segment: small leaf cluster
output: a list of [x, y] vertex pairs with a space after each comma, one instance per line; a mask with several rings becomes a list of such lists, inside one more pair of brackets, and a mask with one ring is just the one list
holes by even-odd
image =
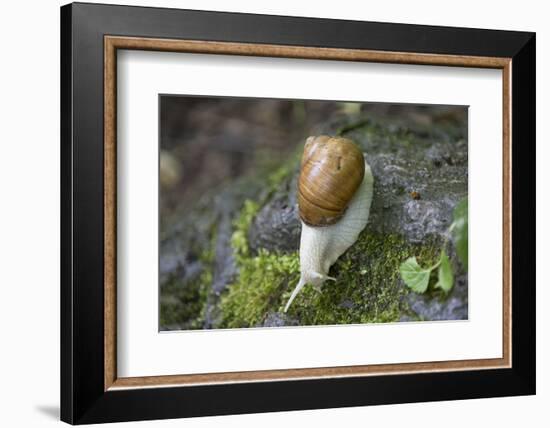
[[434, 287], [442, 289], [446, 294], [453, 288], [454, 278], [449, 258], [444, 250], [442, 250], [439, 260], [436, 264], [428, 268], [424, 268], [419, 265], [415, 257], [411, 257], [401, 264], [400, 269], [401, 276], [408, 287], [417, 293], [424, 293], [428, 288], [432, 272], [438, 267], [438, 280]]
[[[418, 264], [416, 257], [411, 257], [404, 261], [400, 266], [400, 273], [403, 280], [408, 287], [413, 291], [420, 294], [425, 293], [428, 289], [432, 274], [437, 268], [437, 281], [434, 286], [434, 288], [443, 290], [446, 294], [450, 292], [454, 284], [454, 276], [450, 260], [445, 250], [446, 245], [445, 241], [438, 262], [429, 267], [425, 268]], [[456, 251], [461, 263], [467, 271], [468, 267], [468, 204], [467, 197], [457, 204], [453, 212], [453, 222], [448, 230], [452, 234]]]

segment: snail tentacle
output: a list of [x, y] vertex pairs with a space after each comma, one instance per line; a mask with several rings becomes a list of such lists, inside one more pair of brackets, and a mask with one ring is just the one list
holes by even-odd
[[295, 287], [284, 309], [285, 314], [286, 313], [294, 299], [301, 290], [305, 284], [305, 282], [304, 278], [300, 278], [299, 282], [298, 283]]

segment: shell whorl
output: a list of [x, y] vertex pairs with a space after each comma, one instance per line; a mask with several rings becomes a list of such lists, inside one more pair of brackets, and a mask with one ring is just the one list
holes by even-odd
[[340, 137], [319, 136], [315, 137], [309, 137], [306, 141], [302, 158], [297, 197], [298, 201], [300, 218], [306, 224], [312, 226], [325, 226], [334, 224], [342, 218], [350, 202], [363, 180], [365, 171], [363, 154], [353, 141]]

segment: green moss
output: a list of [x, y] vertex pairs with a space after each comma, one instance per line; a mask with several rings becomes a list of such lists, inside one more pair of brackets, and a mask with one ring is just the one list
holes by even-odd
[[297, 253], [289, 254], [277, 254], [261, 250], [257, 256], [239, 258], [239, 274], [236, 282], [229, 286], [228, 293], [221, 297], [220, 307], [222, 314], [221, 327], [232, 328], [250, 327], [261, 324], [270, 311], [282, 310], [281, 306], [283, 301], [282, 297], [288, 284], [297, 282], [299, 275], [299, 259]]
[[361, 120], [354, 122], [348, 123], [339, 127], [336, 131], [335, 134], [340, 136], [344, 136], [346, 134], [359, 128], [364, 128], [364, 127], [369, 125], [370, 121], [367, 119], [361, 119]]
[[273, 189], [276, 189], [283, 180], [290, 176], [293, 171], [292, 165], [288, 161], [268, 175], [267, 180], [268, 185]]
[[282, 182], [290, 178], [298, 169], [302, 156], [305, 142], [297, 145], [286, 157], [285, 161], [272, 170], [267, 176], [267, 184], [272, 191], [277, 190]]
[[303, 325], [341, 324], [391, 322], [396, 321], [409, 312], [407, 305], [403, 298], [408, 292], [399, 279], [399, 264], [412, 254], [418, 254], [417, 258], [431, 264], [438, 257], [439, 249], [434, 241], [418, 246], [409, 244], [399, 235], [382, 235], [363, 232], [356, 243], [333, 266], [330, 274], [338, 279], [335, 283], [326, 282], [319, 293], [312, 287], [304, 287], [289, 310], [289, 315], [298, 317]]
[[246, 178], [251, 180], [256, 184], [260, 183], [264, 191], [260, 197], [264, 199], [268, 197], [272, 192], [277, 190], [282, 182], [291, 176], [298, 167], [303, 150], [303, 144], [298, 144], [294, 150], [284, 154], [272, 151], [262, 152], [256, 162], [257, 168], [253, 171]]
[[249, 252], [248, 240], [247, 236], [250, 225], [252, 221], [259, 209], [259, 204], [251, 200], [245, 200], [239, 216], [233, 221], [234, 231], [231, 238], [231, 244], [238, 259], [248, 256]]
[[[288, 315], [300, 320], [300, 325], [319, 325], [388, 322], [397, 321], [404, 315], [409, 315], [407, 304], [403, 298], [408, 292], [401, 282], [399, 275], [399, 265], [413, 253], [421, 263], [430, 264], [436, 262], [441, 246], [435, 239], [420, 245], [408, 244], [401, 236], [375, 234], [364, 231], [356, 243], [332, 266], [330, 274], [337, 278], [337, 282], [326, 282], [320, 292], [307, 284], [290, 307]], [[235, 281], [221, 298], [220, 307], [222, 315], [221, 328], [241, 328], [261, 325], [270, 313], [281, 312], [299, 278], [299, 256], [297, 252], [284, 254], [262, 250], [253, 257], [248, 248], [247, 235], [248, 229], [258, 209], [258, 205], [251, 201], [247, 201], [235, 223], [235, 230], [231, 241], [236, 253], [239, 273]]]
[[233, 223], [234, 229], [231, 239], [231, 243], [234, 250], [239, 272], [236, 282], [228, 286], [228, 292], [221, 297], [220, 306], [222, 318], [220, 327], [235, 328], [255, 326], [262, 321], [276, 302], [280, 302], [286, 285], [290, 280], [299, 276], [299, 261], [298, 254], [284, 254], [271, 253], [265, 250], [260, 250], [256, 256], [251, 256], [247, 236], [250, 225], [259, 209], [259, 205], [253, 201], [246, 199], [240, 213]]
[[184, 282], [180, 281], [174, 276], [162, 286], [162, 292], [160, 300], [160, 322], [161, 328], [170, 328], [170, 326], [177, 326], [180, 328], [199, 328], [201, 323], [203, 309], [207, 294], [208, 287], [212, 281], [212, 273], [207, 268], [196, 279]]

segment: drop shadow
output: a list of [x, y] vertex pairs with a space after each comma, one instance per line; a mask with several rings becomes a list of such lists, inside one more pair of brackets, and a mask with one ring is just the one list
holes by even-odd
[[60, 420], [60, 411], [59, 406], [53, 405], [39, 405], [35, 407], [39, 412], [47, 416], [56, 420]]

